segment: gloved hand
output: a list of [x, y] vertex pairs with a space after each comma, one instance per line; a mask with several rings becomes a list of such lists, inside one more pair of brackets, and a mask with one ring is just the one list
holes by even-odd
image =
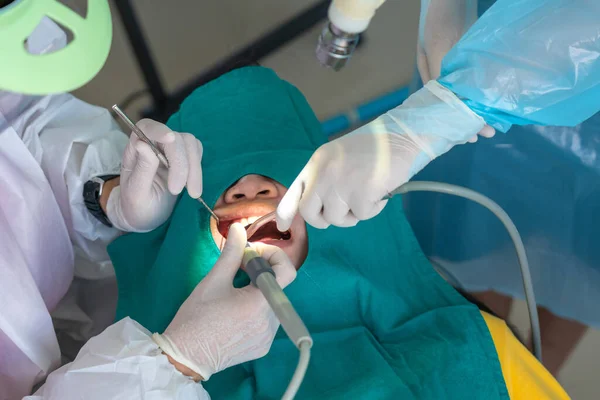
[[112, 224], [120, 230], [132, 232], [146, 232], [154, 229], [166, 221], [172, 212], [177, 196], [186, 186], [190, 197], [199, 198], [202, 193], [202, 172], [201, 168], [202, 148], [200, 141], [190, 134], [174, 132], [163, 124], [149, 119], [142, 119], [136, 125], [163, 151], [170, 164], [169, 169], [162, 165], [150, 146], [142, 141], [132, 132], [123, 157], [120, 181], [120, 185], [111, 191], [107, 206], [107, 215]]
[[331, 224], [341, 227], [348, 227], [356, 225], [358, 221], [368, 219], [378, 214], [384, 207], [387, 202], [381, 198], [409, 179], [409, 171], [416, 158], [421, 152], [420, 147], [409, 136], [384, 133], [382, 134], [349, 134], [324, 145], [319, 148], [293, 183], [278, 207], [278, 229], [284, 231], [288, 229], [298, 208], [306, 222], [317, 228], [326, 228]]
[[[230, 226], [229, 234], [221, 255], [211, 271], [197, 286], [178, 311], [175, 317], [162, 335], [154, 334], [153, 338], [160, 348], [176, 361], [196, 372], [206, 381], [211, 375], [232, 366], [264, 356], [269, 350], [279, 325], [278, 321], [261, 292], [252, 285], [239, 289], [233, 288], [233, 279], [241, 264], [245, 245], [247, 240], [245, 230], [241, 224], [237, 223]], [[272, 265], [277, 281], [283, 289], [296, 278], [296, 270], [285, 253], [277, 247], [254, 242], [255, 250]]]
[[331, 224], [342, 227], [354, 226], [359, 220], [371, 219], [382, 210], [386, 203], [381, 199], [406, 182], [429, 162], [458, 143], [464, 143], [484, 127], [484, 120], [473, 112], [450, 91], [435, 81], [431, 81], [412, 95], [401, 105], [351, 133], [322, 146], [316, 151], [284, 196], [277, 209], [277, 226], [280, 231], [288, 230], [298, 209], [306, 222], [317, 228], [326, 228]]
[[[421, 79], [424, 84], [439, 77], [443, 58], [477, 19], [477, 0], [421, 0], [421, 9], [419, 25], [419, 34], [417, 46], [417, 66]], [[486, 124], [478, 134], [489, 139], [495, 135], [495, 129]], [[478, 136], [474, 135], [468, 141], [472, 143], [477, 141]]]

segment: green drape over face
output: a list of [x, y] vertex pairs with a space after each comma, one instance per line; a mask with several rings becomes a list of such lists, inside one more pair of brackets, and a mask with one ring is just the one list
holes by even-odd
[[[437, 275], [421, 251], [403, 212], [401, 199], [394, 198], [380, 215], [353, 228], [308, 229], [308, 257], [298, 272], [298, 278], [285, 290], [314, 337], [312, 358], [298, 398], [449, 399], [508, 399], [492, 339], [478, 309], [467, 301]], [[193, 133], [204, 145], [203, 167], [204, 187], [203, 197], [211, 206], [225, 189], [242, 176], [252, 173], [268, 176], [288, 187], [323, 140], [317, 119], [299, 91], [266, 68], [250, 67], [231, 72], [196, 90], [167, 123], [175, 131]], [[119, 283], [118, 319], [129, 315], [152, 331], [162, 332], [195, 286], [211, 269], [219, 253], [210, 233], [208, 215], [199, 203], [183, 193], [168, 223], [149, 233], [125, 235], [114, 242], [109, 249]], [[215, 374], [205, 385], [213, 399], [273, 399], [281, 397], [296, 366], [299, 352], [280, 329], [268, 356]], [[237, 282], [241, 285], [244, 277], [240, 275]]]

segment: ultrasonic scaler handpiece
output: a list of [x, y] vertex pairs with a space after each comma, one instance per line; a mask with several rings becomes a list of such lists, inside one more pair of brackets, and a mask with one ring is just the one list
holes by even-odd
[[312, 339], [306, 327], [282, 289], [276, 281], [275, 273], [268, 261], [258, 254], [248, 242], [244, 251], [242, 263], [246, 272], [255, 286], [261, 291], [280, 322], [284, 330], [292, 342], [298, 347], [303, 342], [309, 342], [312, 346]]

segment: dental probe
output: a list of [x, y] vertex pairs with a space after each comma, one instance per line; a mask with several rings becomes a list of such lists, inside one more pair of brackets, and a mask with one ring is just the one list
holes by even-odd
[[259, 255], [248, 242], [246, 244], [242, 261], [245, 270], [252, 282], [262, 293], [273, 311], [280, 322], [282, 327], [290, 339], [300, 351], [300, 358], [295, 372], [282, 399], [293, 399], [301, 384], [307, 368], [310, 357], [310, 351], [313, 341], [305, 325], [278, 283], [275, 278], [275, 273], [268, 261]]
[[[135, 133], [137, 137], [145, 143], [149, 145], [154, 153], [160, 161], [166, 168], [170, 167], [169, 161], [166, 157], [161, 151], [143, 132], [140, 128], [136, 126], [128, 116], [115, 104], [111, 107], [114, 111], [129, 128]], [[197, 200], [202, 204], [216, 221], [218, 225], [219, 222], [219, 218], [214, 212], [200, 196]]]

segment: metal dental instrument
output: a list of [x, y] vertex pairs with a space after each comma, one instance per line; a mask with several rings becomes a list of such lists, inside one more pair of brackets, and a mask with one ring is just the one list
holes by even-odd
[[136, 135], [139, 139], [150, 146], [152, 150], [158, 158], [163, 165], [168, 168], [170, 167], [168, 160], [165, 156], [151, 140], [142, 132], [140, 128], [136, 126], [126, 114], [115, 104], [111, 107], [114, 111], [121, 119]]
[[215, 220], [218, 225], [219, 223], [219, 219], [217, 215], [214, 212], [208, 205], [200, 196], [197, 200], [200, 202], [211, 215]]
[[[135, 133], [137, 137], [145, 143], [149, 145], [152, 150], [160, 161], [166, 168], [170, 167], [169, 161], [159, 148], [146, 136], [140, 128], [136, 126], [128, 116], [116, 104], [111, 107], [114, 111], [128, 127]], [[214, 212], [200, 196], [197, 200], [202, 204], [215, 220], [219, 224], [219, 218]]]

